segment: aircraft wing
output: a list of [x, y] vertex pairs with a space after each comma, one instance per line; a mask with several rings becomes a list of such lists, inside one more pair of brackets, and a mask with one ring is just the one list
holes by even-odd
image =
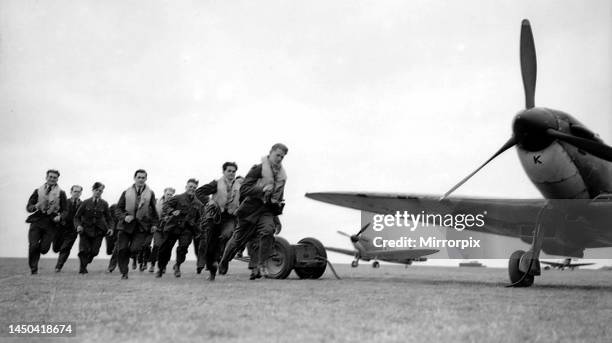
[[532, 232], [535, 221], [540, 210], [546, 203], [544, 199], [495, 199], [463, 198], [452, 197], [442, 200], [435, 196], [426, 195], [380, 193], [350, 193], [307, 193], [306, 197], [316, 200], [336, 205], [375, 213], [394, 214], [398, 211], [406, 211], [411, 214], [427, 213], [436, 214], [471, 214], [475, 215], [485, 213], [485, 227], [478, 228], [479, 231], [514, 237], [520, 236], [521, 230], [527, 230], [528, 235]]
[[[394, 214], [398, 211], [416, 215], [421, 213], [446, 215], [469, 214], [475, 215], [484, 214], [484, 226], [471, 228], [470, 230], [512, 237], [531, 237], [539, 212], [548, 202], [544, 199], [493, 199], [458, 197], [451, 197], [441, 200], [439, 196], [389, 193], [325, 192], [319, 193], [308, 193], [304, 196], [312, 199], [344, 207], [381, 214]], [[589, 202], [585, 200], [585, 205], [576, 210], [572, 216], [579, 217], [595, 218], [592, 222], [576, 221], [568, 221], [563, 229], [567, 233], [569, 241], [580, 242], [583, 248], [612, 247], [612, 230], [608, 227], [612, 220], [612, 201]]]
[[348, 255], [353, 256], [357, 253], [355, 250], [351, 250], [339, 248], [329, 247], [326, 246], [325, 249], [334, 252]]
[[439, 251], [435, 249], [394, 249], [390, 250], [380, 250], [368, 251], [367, 254], [368, 257], [391, 262], [401, 262], [418, 258], [424, 256], [433, 254]]
[[[368, 261], [375, 259], [388, 262], [405, 263], [421, 257], [427, 255], [433, 254], [439, 251], [435, 249], [394, 249], [392, 250], [381, 250], [367, 251], [367, 255], [359, 257], [364, 261]], [[326, 250], [347, 255], [354, 256], [357, 252], [354, 250], [350, 250], [339, 248], [329, 247], [325, 247]]]
[[569, 264], [568, 267], [574, 267], [585, 266], [592, 265], [595, 263], [577, 263], [575, 264]]

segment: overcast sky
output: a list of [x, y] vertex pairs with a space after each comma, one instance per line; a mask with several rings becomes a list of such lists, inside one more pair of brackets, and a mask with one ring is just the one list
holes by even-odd
[[[290, 146], [285, 162], [288, 175], [283, 235], [293, 243], [311, 235], [332, 246], [350, 247], [348, 240], [334, 232], [339, 229], [350, 232], [358, 231], [360, 212], [318, 203], [303, 196], [308, 191], [384, 191], [441, 194], [490, 156], [510, 137], [512, 117], [525, 106], [519, 64], [519, 38], [521, 19], [531, 19], [538, 60], [536, 105], [559, 109], [574, 115], [609, 144], [612, 140], [612, 9], [611, 1], [215, 1], [0, 1], [0, 160], [0, 256], [27, 256], [27, 230], [25, 205], [31, 192], [43, 183], [47, 168], [61, 170], [60, 185], [67, 191], [73, 183], [85, 186], [83, 198], [88, 198], [95, 180], [107, 184], [103, 197], [112, 204], [131, 183], [134, 170], [144, 167], [149, 173], [149, 184], [159, 197], [167, 185], [182, 190], [188, 177], [208, 182], [219, 177], [223, 161], [237, 161], [242, 176], [278, 141]], [[456, 195], [527, 198], [541, 197], [522, 170], [515, 151], [511, 149], [457, 191]]]

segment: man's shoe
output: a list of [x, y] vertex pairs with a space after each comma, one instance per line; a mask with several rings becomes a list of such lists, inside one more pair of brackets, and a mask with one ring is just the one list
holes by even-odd
[[155, 271], [154, 264], [153, 262], [149, 268], [149, 272], [152, 273]]
[[161, 278], [163, 274], [162, 270], [160, 269], [159, 268], [155, 276], [157, 278]]
[[174, 272], [174, 276], [178, 278], [178, 277], [182, 277], [181, 276], [180, 266], [177, 264], [176, 263], [173, 267]]
[[108, 273], [112, 273], [114, 270], [114, 268], [110, 268], [110, 267], [105, 271]]
[[61, 267], [56, 267], [55, 270], [56, 274], [57, 273], [61, 272]]
[[258, 279], [262, 277], [262, 276], [258, 268], [253, 268], [255, 269], [252, 269], [249, 279], [252, 280]]
[[218, 267], [218, 273], [221, 275], [226, 275], [228, 271], [228, 264], [229, 262], [223, 259], [219, 262]]
[[32, 269], [31, 271], [31, 275], [37, 275], [38, 274], [37, 269]]
[[137, 267], [137, 263], [136, 259], [133, 259], [132, 264], [132, 268], [134, 271]]
[[164, 268], [161, 269], [162, 274], [165, 274], [166, 270], [165, 266]]
[[266, 266], [264, 265], [262, 265], [258, 267], [259, 271], [264, 278], [269, 278], [270, 276], [270, 274]]
[[197, 267], [196, 269], [196, 273], [199, 274], [201, 274], [203, 267]]
[[124, 274], [122, 274], [121, 279], [124, 280], [128, 279], [128, 274], [126, 273]]
[[218, 264], [217, 262], [213, 262], [213, 263], [209, 269], [209, 275], [208, 280], [210, 281], [214, 281], [216, 276], [217, 271], [219, 268], [218, 269]]
[[80, 268], [79, 273], [80, 274], [87, 274], [88, 272], [86, 268]]

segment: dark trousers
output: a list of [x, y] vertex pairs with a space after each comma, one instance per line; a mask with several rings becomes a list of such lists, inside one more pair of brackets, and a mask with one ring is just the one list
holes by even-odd
[[275, 228], [274, 217], [272, 213], [265, 211], [253, 222], [240, 219], [238, 226], [229, 240], [226, 245], [222, 259], [226, 261], [233, 259], [237, 252], [243, 250], [249, 241], [254, 240], [258, 247], [258, 254], [249, 255], [253, 265], [262, 265], [271, 255], [273, 251], [274, 237]]
[[138, 262], [141, 264], [146, 263], [150, 261], [152, 252], [151, 245], [153, 238], [153, 234], [149, 233], [145, 239], [143, 246], [138, 255]]
[[157, 230], [153, 235], [153, 246], [151, 250], [150, 259], [150, 260], [153, 265], [158, 262], [159, 258], [159, 252], [160, 248], [166, 237], [166, 233], [163, 232], [159, 230]]
[[192, 230], [188, 229], [184, 229], [181, 233], [171, 232], [162, 233], [163, 239], [159, 250], [158, 263], [158, 267], [161, 269], [165, 269], [171, 257], [172, 248], [178, 240], [178, 246], [176, 250], [176, 261], [177, 265], [182, 264], [185, 260], [187, 252], [193, 236]]
[[194, 233], [193, 238], [193, 245], [194, 253], [197, 260], [199, 257], [199, 250], [201, 238], [201, 233], [197, 232], [199, 233]]
[[157, 230], [153, 235], [153, 248], [151, 248], [151, 257], [150, 255], [151, 264], [155, 265], [159, 259], [159, 249], [164, 240], [164, 233]]
[[62, 234], [62, 240], [61, 244], [58, 249], [59, 250], [59, 254], [56, 266], [56, 268], [61, 269], [67, 260], [78, 235], [76, 231], [75, 232], [73, 228], [70, 232], [65, 227], [60, 230], [66, 230]]
[[254, 269], [257, 267], [258, 263], [258, 248], [259, 248], [257, 243], [256, 240], [252, 240], [247, 243], [246, 248], [249, 257], [248, 268], [250, 269]]
[[71, 235], [75, 230], [73, 226], [74, 225], [58, 225], [58, 228], [56, 232], [55, 236], [53, 240], [52, 247], [53, 252], [58, 253], [59, 253], [66, 237]]
[[136, 232], [128, 233], [124, 231], [119, 231], [116, 244], [117, 254], [117, 259], [120, 271], [123, 274], [128, 274], [128, 269], [130, 256], [136, 256], [140, 252], [148, 234], [147, 232]]
[[117, 237], [117, 232], [113, 232], [113, 235], [108, 236], [105, 236], [106, 246], [106, 254], [108, 255], [112, 255], [115, 250], [115, 248]]
[[79, 254], [80, 264], [81, 268], [85, 268], [88, 264], [92, 262], [94, 257], [98, 255], [104, 236], [99, 234], [94, 236], [90, 236], [85, 234], [81, 234], [79, 244]]
[[206, 246], [200, 250], [205, 254], [205, 264], [208, 270], [214, 271], [214, 263], [220, 261], [227, 244], [231, 237], [236, 227], [236, 217], [224, 213], [221, 217], [221, 221], [216, 224], [209, 221], [205, 222], [204, 230], [206, 239], [203, 243]]
[[28, 261], [31, 271], [38, 271], [38, 264], [41, 254], [46, 254], [50, 249], [56, 233], [57, 231], [57, 223], [54, 223], [51, 218], [45, 217], [31, 224], [28, 233], [29, 246], [28, 257]]
[[108, 255], [112, 255], [109, 261], [108, 270], [112, 271], [116, 268], [117, 264], [118, 249], [117, 248], [117, 239], [118, 233], [119, 232], [115, 231], [112, 236], [107, 236], [105, 237], [106, 243], [106, 251]]
[[202, 226], [194, 236], [194, 248], [196, 252], [197, 261], [196, 264], [198, 269], [203, 269], [206, 265], [206, 250], [207, 240], [205, 231], [206, 229], [203, 223]]
[[114, 248], [109, 261], [108, 270], [112, 272], [117, 266], [118, 258], [118, 251], [117, 246], [115, 243]]

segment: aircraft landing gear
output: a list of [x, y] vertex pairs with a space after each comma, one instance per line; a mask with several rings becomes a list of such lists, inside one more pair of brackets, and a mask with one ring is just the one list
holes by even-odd
[[[515, 251], [511, 256], [510, 255], [508, 268], [510, 280], [512, 282], [512, 286], [517, 287], [528, 287], [532, 285], [534, 281], [534, 275], [521, 271], [520, 267], [521, 261], [525, 256], [527, 254], [522, 250]], [[539, 260], [538, 263], [539, 266]]]
[[351, 264], [351, 267], [354, 268], [358, 267], [358, 260], [356, 259], [357, 260], [353, 260]]
[[535, 276], [541, 275], [539, 256], [543, 244], [544, 236], [544, 227], [551, 224], [551, 223], [545, 220], [553, 217], [543, 218], [543, 214], [548, 210], [554, 208], [548, 203], [539, 211], [536, 222], [536, 226], [532, 240], [532, 248], [527, 252], [520, 250], [516, 251], [510, 256], [508, 268], [511, 285], [508, 287], [529, 287], [533, 285]]
[[372, 264], [372, 267], [376, 269], [380, 267], [380, 263], [378, 261], [374, 261]]

